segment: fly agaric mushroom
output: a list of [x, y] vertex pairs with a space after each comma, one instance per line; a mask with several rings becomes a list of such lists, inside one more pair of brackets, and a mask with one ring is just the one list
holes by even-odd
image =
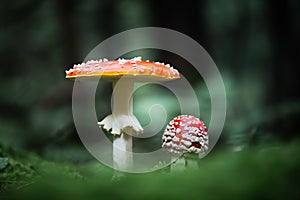
[[187, 165], [197, 165], [198, 162], [193, 162], [194, 159], [185, 160], [181, 155], [188, 154], [192, 157], [192, 155], [196, 155], [200, 157], [208, 150], [208, 136], [206, 127], [203, 122], [199, 119], [193, 116], [189, 115], [180, 115], [171, 120], [167, 126], [163, 134], [162, 139], [163, 144], [162, 145], [163, 149], [171, 153], [172, 154], [172, 158], [176, 157], [178, 158], [174, 164], [173, 168], [177, 165], [183, 165], [184, 167]]
[[132, 135], [142, 133], [143, 129], [139, 122], [133, 113], [132, 102], [132, 95], [134, 83], [136, 81], [159, 80], [170, 80], [179, 78], [180, 76], [177, 70], [172, 67], [168, 64], [158, 62], [142, 61], [140, 56], [130, 59], [106, 60], [108, 59], [92, 60], [78, 65], [74, 65], [72, 69], [66, 71], [66, 78], [87, 77], [100, 77], [103, 79], [109, 80], [113, 82], [113, 99], [112, 114], [105, 117], [102, 121], [98, 122], [99, 126], [108, 131], [114, 135], [113, 144], [113, 154], [114, 166], [116, 169], [125, 170], [132, 165]]

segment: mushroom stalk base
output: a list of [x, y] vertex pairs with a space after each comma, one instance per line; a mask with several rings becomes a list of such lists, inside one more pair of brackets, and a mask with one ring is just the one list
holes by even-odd
[[186, 167], [192, 169], [196, 169], [198, 168], [198, 164], [199, 158], [198, 154], [188, 153], [186, 153], [185, 156], [186, 163]]
[[120, 135], [115, 135], [113, 141], [113, 156], [114, 168], [118, 170], [125, 171], [126, 171], [132, 167], [133, 160], [132, 155], [132, 136], [131, 136], [124, 133]]
[[173, 162], [171, 165], [171, 171], [181, 171], [187, 168], [192, 169], [197, 169], [198, 167], [198, 163], [199, 157], [195, 154], [185, 153], [185, 154], [181, 156], [178, 159], [176, 156], [172, 156], [172, 158], [171, 158]]
[[172, 159], [173, 163], [171, 163], [170, 170], [173, 171], [182, 171], [184, 170], [186, 166], [186, 162], [184, 157], [182, 156], [178, 157], [180, 158], [173, 156], [172, 155], [171, 161]]

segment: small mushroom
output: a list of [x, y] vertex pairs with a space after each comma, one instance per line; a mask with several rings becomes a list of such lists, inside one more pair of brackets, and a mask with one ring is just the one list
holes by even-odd
[[133, 114], [132, 97], [134, 82], [138, 81], [169, 80], [180, 78], [178, 71], [169, 65], [163, 63], [146, 61], [142, 61], [141, 57], [137, 57], [130, 59], [106, 60], [108, 59], [92, 60], [78, 65], [74, 65], [71, 69], [66, 71], [66, 78], [87, 77], [99, 77], [113, 82], [113, 99], [112, 114], [105, 117], [102, 121], [98, 122], [99, 126], [108, 131], [114, 135], [113, 144], [113, 160], [115, 169], [125, 170], [131, 167], [132, 163], [132, 135], [142, 133], [143, 129], [138, 120]]
[[[189, 115], [180, 115], [171, 120], [167, 126], [163, 134], [162, 139], [162, 146], [164, 150], [170, 152], [172, 156], [172, 160], [175, 162], [171, 166], [171, 170], [175, 168], [184, 168], [187, 166], [196, 167], [198, 164], [198, 157], [202, 157], [208, 149], [208, 136], [206, 127], [203, 122], [199, 119], [193, 116]], [[186, 156], [189, 159], [185, 159]]]

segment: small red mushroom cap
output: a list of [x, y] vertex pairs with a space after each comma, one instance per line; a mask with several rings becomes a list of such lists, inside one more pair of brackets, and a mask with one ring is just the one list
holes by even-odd
[[208, 149], [208, 136], [206, 127], [203, 122], [199, 119], [193, 116], [189, 115], [180, 115], [171, 120], [167, 126], [163, 134], [162, 139], [163, 144], [162, 145], [163, 149], [171, 153], [180, 154], [190, 152], [188, 153], [204, 154]]

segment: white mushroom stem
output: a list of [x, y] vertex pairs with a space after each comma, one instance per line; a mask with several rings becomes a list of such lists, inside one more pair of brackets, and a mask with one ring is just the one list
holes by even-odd
[[184, 156], [186, 160], [186, 167], [192, 169], [196, 169], [198, 168], [198, 164], [199, 156], [197, 154], [191, 153], [186, 153]]
[[115, 169], [126, 171], [131, 168], [132, 164], [132, 135], [142, 133], [143, 130], [138, 120], [133, 114], [132, 99], [132, 95], [134, 83], [134, 79], [128, 78], [122, 78], [117, 81], [113, 83], [113, 99], [112, 114], [108, 116], [98, 124], [108, 131], [109, 131], [114, 135], [113, 146], [113, 160]]
[[139, 134], [143, 132], [143, 129], [137, 119], [133, 114], [132, 103], [132, 96], [134, 81], [134, 79], [127, 78], [123, 78], [113, 83], [113, 99], [112, 114], [108, 116], [97, 124], [102, 125], [105, 130], [110, 131], [114, 135], [119, 135], [123, 132], [126, 132], [128, 134]]
[[132, 102], [132, 95], [134, 84], [134, 79], [128, 78], [124, 78], [113, 82], [113, 105], [112, 114], [116, 116], [117, 115], [129, 115], [127, 116], [133, 115]]
[[171, 165], [171, 171], [182, 171], [187, 168], [192, 169], [197, 169], [198, 167], [198, 159], [199, 159], [197, 155], [196, 154], [186, 153], [178, 157], [178, 155], [172, 155], [172, 158], [171, 158], [173, 162]]
[[113, 160], [114, 168], [120, 170], [127, 170], [131, 168], [133, 163], [132, 150], [132, 136], [125, 133], [124, 133], [120, 135], [115, 135], [113, 139]]
[[177, 156], [179, 155], [172, 155], [171, 158], [172, 162], [170, 168], [171, 171], [182, 171], [184, 170], [186, 166], [186, 162], [184, 157], [183, 155], [179, 157]]

